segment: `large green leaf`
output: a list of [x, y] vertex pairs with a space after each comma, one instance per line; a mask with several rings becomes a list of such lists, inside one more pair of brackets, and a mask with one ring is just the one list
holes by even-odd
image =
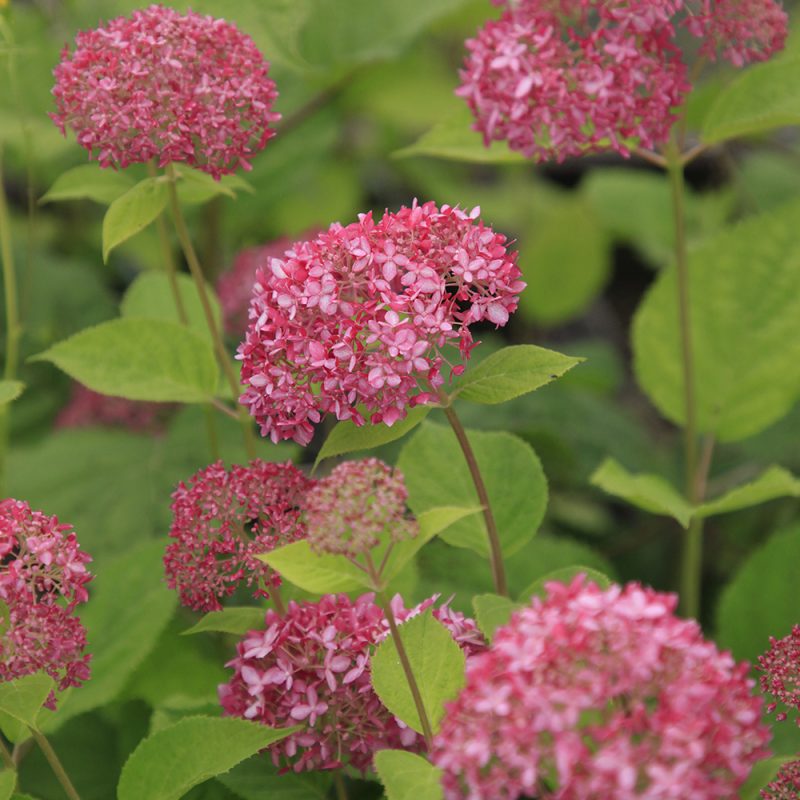
[[270, 729], [258, 723], [232, 718], [189, 717], [150, 736], [139, 745], [123, 767], [117, 791], [118, 800], [178, 800], [192, 787], [210, 778], [225, 772], [260, 750], [294, 732], [298, 728]]
[[784, 58], [751, 67], [735, 78], [717, 97], [703, 123], [702, 138], [704, 142], [712, 144], [736, 137], [764, 133], [779, 127], [800, 124], [800, 98], [795, 88], [800, 78], [800, 58]]
[[477, 623], [482, 633], [491, 641], [498, 627], [507, 624], [515, 610], [521, 606], [509, 598], [494, 594], [481, 594], [475, 596], [472, 601]]
[[11, 402], [21, 395], [26, 385], [16, 380], [0, 380], [0, 406], [7, 404]]
[[7, 715], [29, 727], [34, 728], [38, 726], [37, 718], [44, 703], [54, 688], [54, 681], [46, 674], [40, 672], [0, 683], [0, 712]]
[[0, 770], [0, 800], [9, 800], [12, 796], [16, 787], [17, 777], [15, 770], [5, 768], [5, 769]]
[[538, 389], [556, 379], [580, 363], [583, 359], [566, 356], [560, 353], [533, 345], [514, 345], [502, 349], [485, 358], [479, 365], [466, 373], [454, 393], [463, 399], [486, 404], [498, 404]]
[[[432, 728], [436, 733], [444, 715], [444, 703], [454, 698], [464, 684], [465, 656], [446, 627], [434, 618], [431, 608], [403, 623], [399, 628], [399, 633], [421, 696], [424, 707]], [[392, 637], [388, 637], [378, 646], [371, 660], [372, 685], [383, 703], [391, 712], [416, 731], [422, 732], [421, 722]]]
[[748, 559], [724, 590], [717, 609], [717, 639], [722, 646], [731, 649], [736, 657], [753, 661], [769, 648], [769, 636], [781, 638], [789, 633], [798, 621], [798, 599], [797, 588], [800, 583], [800, 527], [795, 527], [774, 535]]
[[426, 759], [416, 754], [404, 751], [392, 750], [382, 750], [375, 754], [375, 767], [386, 792], [387, 800], [443, 800], [444, 796], [441, 781], [442, 770], [434, 766]]
[[255, 607], [228, 607], [221, 610], [207, 613], [194, 625], [183, 632], [184, 636], [204, 632], [220, 632], [234, 634], [242, 634], [262, 626], [264, 622], [265, 613], [264, 609]]
[[130, 399], [166, 402], [204, 402], [213, 398], [218, 382], [218, 370], [212, 347], [197, 334], [174, 322], [152, 319], [148, 320], [127, 318], [114, 320], [86, 329], [55, 345], [32, 359], [50, 361], [72, 377], [97, 392]]
[[168, 188], [163, 178], [146, 178], [112, 202], [105, 215], [102, 229], [103, 251], [103, 260], [107, 261], [110, 252], [117, 246], [145, 228], [157, 218], [165, 208], [168, 200]]
[[320, 594], [352, 591], [369, 585], [366, 573], [355, 567], [348, 559], [341, 555], [319, 554], [313, 551], [307, 540], [301, 540], [257, 556], [279, 573], [283, 578], [307, 591]]
[[[688, 266], [698, 429], [728, 442], [753, 435], [786, 414], [800, 394], [800, 306], [800, 204], [795, 203], [775, 212], [751, 218], [738, 226], [707, 239], [691, 251]], [[633, 326], [634, 364], [638, 381], [665, 417], [681, 425], [685, 421], [676, 275], [674, 267], [662, 272], [638, 311]]]
[[800, 480], [781, 467], [772, 466], [757, 478], [749, 483], [733, 488], [720, 497], [714, 499], [704, 503], [695, 510], [695, 516], [705, 517], [734, 511], [749, 507], [782, 497], [800, 497]]
[[134, 184], [130, 177], [125, 173], [111, 169], [104, 169], [93, 163], [78, 166], [70, 169], [60, 175], [39, 202], [43, 204], [49, 202], [80, 199], [89, 199], [101, 204], [108, 205], [132, 188]]
[[[509, 556], [524, 545], [536, 532], [543, 517], [547, 501], [547, 483], [539, 461], [532, 449], [522, 440], [508, 433], [468, 431], [468, 436], [478, 462], [492, 507], [504, 555]], [[480, 506], [473, 481], [455, 436], [448, 428], [425, 422], [403, 449], [397, 464], [405, 476], [409, 494], [409, 505], [417, 516], [429, 509], [447, 505], [468, 508]], [[483, 515], [473, 515], [458, 521], [439, 535], [451, 545], [470, 548], [486, 556], [489, 552]]]

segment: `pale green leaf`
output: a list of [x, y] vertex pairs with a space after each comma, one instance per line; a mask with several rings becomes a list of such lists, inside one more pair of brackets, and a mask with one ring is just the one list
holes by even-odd
[[431, 405], [423, 405], [409, 410], [405, 418], [389, 426], [382, 424], [357, 426], [350, 420], [338, 422], [331, 431], [320, 449], [315, 462], [315, 466], [326, 458], [356, 451], [368, 450], [399, 439], [422, 422], [432, 409]]
[[683, 527], [688, 527], [692, 514], [692, 507], [669, 482], [660, 476], [651, 474], [632, 474], [612, 458], [607, 458], [596, 470], [590, 478], [590, 482], [613, 496], [621, 498], [636, 506], [652, 513], [670, 516], [677, 520]]
[[[401, 624], [399, 633], [419, 689], [423, 704], [433, 731], [437, 732], [444, 714], [444, 703], [454, 698], [464, 684], [465, 656], [446, 627], [434, 618], [431, 608]], [[391, 635], [378, 646], [371, 660], [372, 685], [384, 705], [401, 720], [418, 732], [422, 732], [421, 722], [393, 640]]]
[[595, 583], [602, 589], [607, 589], [612, 583], [611, 579], [603, 573], [595, 569], [581, 565], [575, 565], [554, 570], [538, 578], [519, 595], [520, 602], [528, 603], [533, 596], [545, 597], [546, 593], [546, 583], [553, 582], [568, 584], [578, 575], [584, 575], [588, 581]]
[[366, 573], [360, 570], [342, 555], [317, 554], [311, 548], [307, 540], [300, 540], [257, 556], [280, 574], [283, 578], [307, 591], [320, 594], [352, 591], [369, 585]]
[[132, 188], [134, 184], [130, 177], [124, 172], [100, 168], [97, 164], [91, 163], [78, 166], [68, 170], [60, 175], [39, 202], [42, 204], [50, 202], [80, 199], [89, 199], [107, 206]]
[[123, 766], [117, 792], [118, 800], [178, 800], [190, 789], [208, 779], [223, 773], [260, 750], [286, 737], [299, 728], [271, 729], [258, 723], [235, 718], [189, 717], [152, 735], [140, 743]]
[[706, 517], [738, 510], [760, 504], [775, 499], [783, 497], [800, 497], [800, 480], [781, 467], [772, 466], [756, 479], [748, 483], [730, 490], [722, 496], [702, 504], [695, 510], [695, 515], [699, 517]]
[[290, 772], [281, 774], [271, 761], [261, 755], [256, 755], [238, 765], [225, 774], [218, 776], [217, 780], [243, 800], [326, 800], [331, 783], [331, 771], [307, 771], [298, 773]]
[[197, 334], [174, 322], [125, 318], [110, 321], [83, 330], [30, 360], [48, 360], [90, 389], [101, 393], [130, 399], [166, 402], [205, 402], [213, 398], [218, 382], [218, 370], [212, 347]]
[[243, 634], [264, 624], [265, 613], [264, 609], [255, 607], [237, 607], [229, 606], [221, 610], [210, 612], [204, 615], [196, 624], [182, 632], [182, 635], [189, 635], [204, 632], [217, 632], [233, 634]]
[[20, 396], [24, 390], [25, 384], [16, 380], [0, 380], [0, 406], [10, 403]]
[[7, 768], [0, 770], [0, 800], [9, 800], [12, 796], [16, 787], [17, 775], [15, 771]]
[[495, 352], [466, 373], [454, 393], [459, 397], [474, 402], [488, 404], [498, 404], [535, 390], [547, 384], [561, 376], [583, 360], [533, 345], [513, 345]]
[[107, 261], [109, 254], [114, 248], [151, 224], [162, 212], [166, 206], [168, 198], [168, 188], [163, 178], [146, 178], [112, 202], [105, 214], [102, 227], [103, 259]]
[[765, 133], [780, 127], [800, 124], [800, 98], [796, 90], [800, 77], [800, 58], [783, 58], [750, 67], [735, 78], [716, 98], [703, 123], [702, 138], [705, 143], [711, 144], [737, 137]]
[[252, 193], [254, 188], [238, 175], [226, 175], [217, 180], [207, 173], [181, 165], [174, 168], [178, 178], [176, 186], [179, 199], [182, 205], [195, 205], [204, 203], [213, 198], [221, 195], [232, 199], [236, 199], [236, 190], [242, 190]]
[[474, 597], [472, 601], [478, 626], [483, 634], [491, 641], [498, 627], [507, 624], [513, 612], [521, 606], [507, 597], [494, 594], [482, 594]]
[[394, 750], [382, 750], [376, 753], [374, 760], [376, 769], [386, 792], [387, 800], [443, 800], [444, 796], [441, 784], [442, 771], [420, 755], [404, 751]]
[[789, 761], [793, 760], [794, 756], [775, 756], [760, 761], [755, 764], [746, 781], [740, 788], [737, 796], [739, 800], [761, 800], [761, 792], [769, 783], [775, 779], [781, 767]]
[[[467, 431], [468, 437], [480, 468], [491, 504], [504, 555], [509, 556], [525, 544], [536, 532], [543, 517], [547, 502], [547, 483], [539, 460], [528, 443], [508, 433], [498, 432]], [[455, 436], [450, 429], [426, 421], [405, 445], [398, 460], [398, 466], [404, 475], [409, 493], [409, 505], [417, 516], [427, 510], [445, 505], [467, 508], [480, 506], [472, 478]], [[483, 514], [470, 516], [456, 522], [440, 534], [441, 538], [454, 546], [470, 548], [483, 555], [488, 555], [489, 551]]]
[[38, 718], [41, 708], [55, 686], [53, 679], [43, 672], [39, 672], [0, 683], [0, 711], [27, 726], [36, 729], [38, 725]]
[[[784, 415], [800, 395], [800, 291], [800, 204], [794, 203], [779, 210], [752, 218], [703, 241], [689, 253], [688, 271], [698, 430], [729, 442], [755, 434]], [[638, 381], [661, 412], [670, 420], [682, 425], [685, 419], [682, 364], [676, 279], [676, 272], [673, 266], [661, 273], [636, 314], [633, 327], [634, 365]]]

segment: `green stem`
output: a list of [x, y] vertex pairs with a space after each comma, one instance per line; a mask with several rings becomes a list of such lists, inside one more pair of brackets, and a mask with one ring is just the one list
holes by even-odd
[[81, 800], [56, 754], [46, 737], [41, 733], [31, 728], [31, 733], [37, 744], [41, 749], [53, 772], [70, 800]]
[[333, 781], [336, 793], [337, 800], [348, 800], [348, 796], [343, 778], [339, 772], [335, 772], [333, 776]]
[[477, 460], [468, 438], [466, 432], [448, 398], [441, 390], [439, 395], [443, 410], [455, 434], [463, 453], [477, 493], [479, 501], [483, 508], [483, 514], [489, 543], [491, 568], [497, 593], [504, 596], [509, 596], [499, 535], [488, 495]]
[[[172, 164], [168, 164], [166, 170], [169, 198], [175, 228], [192, 277], [195, 283], [208, 328], [219, 363], [230, 388], [234, 404], [237, 407], [240, 391], [240, 384], [226, 351], [221, 332], [217, 324], [211, 305], [202, 268], [197, 257], [179, 202], [176, 186], [176, 174]], [[242, 426], [246, 451], [249, 458], [256, 458], [255, 442], [249, 417], [245, 409], [240, 407], [239, 418]]]

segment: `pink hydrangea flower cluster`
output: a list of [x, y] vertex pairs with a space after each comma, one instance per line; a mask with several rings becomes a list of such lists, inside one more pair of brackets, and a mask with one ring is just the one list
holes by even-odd
[[408, 496], [402, 473], [377, 459], [373, 458], [360, 461], [347, 461], [337, 466], [330, 475], [316, 483], [306, 496], [304, 505], [308, 540], [315, 551], [356, 556], [376, 546], [384, 534], [394, 542], [412, 538], [418, 533], [417, 523], [406, 515], [406, 503]]
[[764, 800], [796, 800], [800, 795], [800, 760], [796, 760], [784, 764], [779, 771], [774, 781], [770, 782], [760, 793], [760, 797]]
[[701, 54], [714, 59], [718, 50], [736, 64], [767, 58], [782, 47], [786, 36], [786, 15], [774, 0], [520, 0], [492, 0], [504, 9], [500, 19], [487, 22], [467, 44], [468, 54], [457, 94], [465, 98], [476, 119], [474, 129], [482, 133], [487, 146], [492, 140], [507, 140], [510, 147], [539, 162], [613, 149], [627, 156], [635, 146], [650, 148], [665, 142], [690, 86], [686, 66], [676, 40], [676, 26], [685, 24], [692, 33], [702, 38]]
[[[6, 681], [43, 670], [54, 680], [59, 690], [79, 685], [90, 677], [90, 655], [83, 653], [86, 643], [86, 632], [73, 610], [88, 599], [86, 585], [92, 578], [85, 565], [92, 559], [81, 550], [71, 526], [58, 523], [58, 519], [33, 510], [25, 502], [7, 499], [0, 502], [0, 624], [3, 632], [0, 641], [0, 681]], [[45, 704], [52, 709], [56, 708], [56, 694], [52, 691]]]
[[[372, 647], [388, 634], [387, 621], [371, 593], [351, 601], [346, 595], [326, 595], [316, 602], [289, 603], [285, 618], [267, 610], [264, 630], [252, 631], [237, 645], [237, 657], [228, 664], [236, 671], [229, 683], [219, 686], [219, 697], [226, 714], [256, 720], [275, 728], [305, 723], [305, 728], [269, 748], [275, 764], [287, 763], [296, 771], [337, 768], [348, 765], [363, 772], [370, 769], [374, 753], [385, 748], [420, 750], [424, 747], [423, 739], [397, 719], [380, 702], [371, 685], [369, 663]], [[441, 621], [463, 640], [472, 641], [478, 633], [473, 622], [450, 610], [440, 611]], [[392, 603], [401, 620], [416, 612], [407, 611], [398, 597]]]
[[[763, 673], [760, 677], [760, 685], [763, 692], [770, 695], [775, 699], [767, 705], [767, 710], [774, 713], [780, 704], [787, 709], [779, 712], [776, 716], [777, 721], [786, 721], [789, 711], [800, 712], [800, 629], [800, 625], [795, 625], [791, 633], [779, 640], [770, 636], [770, 649], [758, 658], [758, 669]], [[797, 714], [796, 721], [800, 727], [800, 713]]]
[[254, 460], [247, 466], [235, 465], [227, 470], [220, 461], [202, 469], [185, 483], [181, 483], [171, 497], [173, 520], [169, 535], [173, 540], [167, 547], [164, 562], [169, 588], [178, 588], [182, 604], [198, 611], [215, 611], [221, 608], [221, 600], [232, 594], [241, 583], [251, 586], [255, 597], [269, 597], [269, 587], [280, 585], [280, 576], [255, 556], [306, 536], [299, 505], [312, 482], [291, 463], [277, 464]]
[[479, 221], [477, 208], [471, 214], [454, 207], [413, 203], [375, 221], [370, 213], [359, 216], [358, 222], [343, 226], [337, 223], [311, 241], [296, 243], [281, 259], [273, 258], [258, 274], [250, 309], [250, 325], [238, 356], [242, 361], [242, 381], [248, 386], [241, 399], [259, 423], [262, 434], [276, 441], [292, 439], [305, 446], [312, 438], [314, 426], [326, 412], [361, 426], [366, 421], [359, 405], [371, 414], [371, 422], [391, 425], [406, 415], [407, 407], [435, 400], [437, 387], [443, 385], [444, 345], [456, 342], [464, 359], [468, 358], [473, 342], [470, 325], [484, 320], [498, 326], [505, 325], [524, 287], [514, 253], [509, 253], [507, 239]]
[[754, 764], [767, 754], [768, 729], [760, 722], [761, 699], [750, 694], [754, 682], [747, 678], [747, 668], [703, 639], [698, 624], [675, 617], [676, 598], [635, 584], [603, 590], [579, 576], [570, 584], [548, 583], [546, 599], [535, 598], [530, 606], [516, 612], [509, 623], [497, 631], [491, 648], [468, 661], [466, 687], [449, 709], [433, 747], [433, 761], [444, 770], [443, 783], [447, 800], [514, 800], [525, 797], [555, 797], [565, 800], [731, 798]]
[[69, 402], [59, 413], [55, 421], [55, 426], [60, 429], [96, 426], [123, 428], [136, 432], [157, 433], [163, 431], [165, 421], [174, 407], [170, 404], [133, 401], [127, 399], [99, 394], [75, 382]]
[[274, 82], [268, 76], [269, 66], [250, 37], [225, 21], [189, 11], [185, 15], [165, 6], [153, 5], [128, 17], [120, 17], [99, 28], [77, 34], [74, 53], [66, 48], [54, 72], [56, 81], [53, 91], [57, 110], [52, 116], [61, 131], [74, 130], [78, 141], [104, 167], [123, 167], [156, 159], [161, 167], [171, 162], [184, 162], [218, 178], [239, 168], [250, 169], [250, 159], [263, 148], [275, 132], [268, 127], [281, 116], [271, 110], [277, 94]]

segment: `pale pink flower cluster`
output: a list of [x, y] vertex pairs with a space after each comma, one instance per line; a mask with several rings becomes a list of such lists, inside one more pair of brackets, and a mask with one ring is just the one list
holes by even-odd
[[68, 404], [59, 413], [55, 421], [55, 427], [60, 429], [96, 426], [123, 428], [133, 431], [151, 433], [157, 433], [163, 430], [168, 416], [174, 408], [172, 404], [136, 401], [100, 394], [75, 382]]
[[738, 66], [748, 61], [765, 59], [782, 48], [786, 34], [786, 15], [775, 0], [550, 0], [492, 0], [504, 9], [500, 19], [487, 22], [467, 44], [468, 53], [457, 94], [465, 98], [476, 119], [474, 129], [482, 133], [487, 146], [492, 140], [507, 140], [510, 147], [539, 162], [613, 149], [627, 156], [635, 146], [652, 148], [667, 141], [677, 113], [691, 87], [675, 30], [684, 23], [693, 34], [702, 38], [701, 54], [713, 59], [718, 51]]
[[408, 407], [435, 400], [437, 387], [443, 385], [444, 345], [458, 344], [463, 359], [468, 358], [473, 342], [470, 325], [484, 320], [497, 326], [505, 325], [524, 287], [514, 253], [509, 253], [507, 239], [478, 220], [479, 209], [469, 213], [455, 207], [415, 203], [375, 220], [370, 213], [360, 215], [358, 221], [344, 227], [337, 223], [311, 241], [298, 242], [280, 258], [274, 258], [259, 272], [250, 309], [250, 325], [238, 356], [242, 361], [242, 381], [248, 386], [241, 399], [259, 423], [263, 434], [276, 442], [288, 438], [306, 446], [312, 438], [314, 426], [326, 412], [361, 426], [365, 421], [360, 406], [370, 413], [371, 422], [391, 425], [406, 415]]
[[311, 482], [303, 473], [291, 464], [268, 463], [255, 459], [247, 466], [234, 465], [228, 470], [220, 461], [202, 469], [186, 482], [181, 482], [171, 498], [173, 519], [169, 535], [173, 540], [167, 547], [164, 562], [169, 588], [178, 588], [182, 604], [198, 611], [215, 611], [221, 608], [221, 600], [229, 596], [243, 583], [251, 586], [255, 597], [269, 597], [269, 587], [280, 585], [280, 576], [255, 556], [305, 537], [299, 506]]
[[433, 762], [442, 768], [446, 799], [505, 800], [532, 797], [566, 800], [675, 800], [686, 798], [733, 798], [755, 762], [765, 757], [769, 731], [760, 721], [761, 700], [750, 693], [754, 682], [747, 678], [747, 668], [703, 638], [698, 624], [675, 617], [676, 597], [631, 584], [601, 589], [579, 576], [570, 584], [548, 583], [546, 599], [535, 598], [530, 606], [516, 612], [509, 623], [498, 630], [490, 650], [468, 661], [466, 687], [449, 709], [433, 747]]
[[171, 162], [184, 162], [218, 178], [239, 168], [250, 169], [250, 160], [275, 133], [268, 126], [281, 117], [271, 110], [277, 94], [274, 82], [268, 76], [269, 65], [250, 38], [226, 21], [188, 11], [185, 15], [162, 5], [153, 5], [128, 17], [120, 17], [99, 28], [77, 34], [74, 53], [66, 47], [54, 72], [56, 81], [53, 91], [57, 109], [52, 117], [62, 132], [73, 129], [79, 143], [104, 167], [121, 167], [156, 159], [161, 167]]
[[800, 796], [800, 760], [796, 760], [784, 764], [779, 771], [774, 781], [770, 782], [760, 793], [760, 797], [764, 800], [797, 800]]
[[774, 700], [767, 705], [767, 710], [774, 713], [779, 705], [785, 707], [775, 716], [778, 721], [787, 720], [790, 711], [796, 714], [796, 722], [800, 727], [800, 625], [795, 625], [790, 634], [780, 640], [770, 637], [770, 649], [758, 658], [758, 669], [763, 673], [760, 677], [760, 685], [763, 692], [772, 696]]
[[317, 482], [306, 496], [304, 506], [308, 541], [315, 551], [356, 556], [376, 546], [385, 534], [386, 540], [397, 541], [412, 538], [418, 533], [417, 523], [406, 515], [407, 492], [402, 473], [375, 458], [358, 461], [347, 461], [336, 467], [329, 476]]
[[[374, 752], [387, 748], [417, 751], [425, 747], [422, 738], [392, 715], [373, 692], [370, 676], [370, 657], [373, 647], [387, 635], [388, 625], [372, 594], [366, 594], [352, 601], [346, 595], [326, 595], [316, 602], [289, 603], [285, 618], [267, 610], [264, 630], [252, 631], [237, 645], [237, 657], [228, 664], [236, 671], [230, 682], [219, 687], [219, 698], [226, 714], [256, 720], [274, 728], [302, 724], [305, 728], [269, 748], [275, 763], [290, 765], [295, 772], [350, 766], [363, 772], [371, 768]], [[478, 647], [475, 623], [444, 607], [433, 612], [466, 647]], [[407, 611], [398, 597], [391, 603], [401, 622], [419, 611]], [[432, 599], [422, 605], [430, 607]]]
[[[88, 599], [86, 585], [92, 578], [85, 565], [92, 559], [81, 550], [71, 526], [58, 523], [58, 519], [33, 510], [25, 502], [7, 499], [0, 502], [0, 627], [0, 681], [6, 681], [43, 670], [54, 680], [59, 690], [79, 685], [90, 677], [89, 656], [82, 653], [86, 645], [86, 632], [73, 610]], [[52, 691], [45, 704], [52, 709], [56, 708], [56, 694]]]

